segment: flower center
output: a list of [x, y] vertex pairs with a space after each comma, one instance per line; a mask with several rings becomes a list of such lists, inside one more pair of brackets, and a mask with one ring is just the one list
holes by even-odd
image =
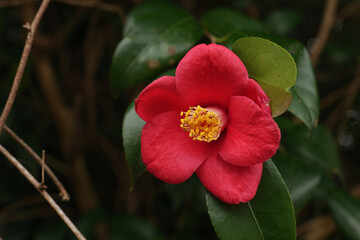
[[189, 137], [193, 138], [195, 140], [209, 142], [214, 141], [212, 140], [217, 140], [220, 135], [221, 131], [224, 129], [226, 122], [225, 112], [222, 110], [215, 107], [203, 108], [198, 105], [197, 107], [190, 107], [187, 113], [181, 112], [180, 116], [184, 118], [180, 119], [181, 122], [180, 127], [189, 133]]

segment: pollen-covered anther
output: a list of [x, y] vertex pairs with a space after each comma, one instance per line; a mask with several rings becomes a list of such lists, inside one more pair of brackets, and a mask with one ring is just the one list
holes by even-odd
[[181, 122], [180, 127], [187, 132], [189, 132], [189, 136], [194, 140], [209, 142], [216, 140], [219, 138], [222, 128], [223, 130], [224, 123], [223, 119], [215, 112], [205, 108], [203, 108], [198, 105], [197, 107], [190, 107], [186, 113], [182, 112], [179, 116], [184, 117], [180, 119]]

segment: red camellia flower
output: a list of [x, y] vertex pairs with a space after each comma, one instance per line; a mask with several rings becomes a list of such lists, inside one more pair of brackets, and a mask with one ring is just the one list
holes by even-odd
[[142, 131], [141, 140], [141, 149], [142, 159], [148, 171], [164, 182], [175, 184], [185, 181], [195, 172], [207, 190], [226, 203], [237, 204], [250, 201], [255, 195], [259, 184], [262, 173], [263, 162], [274, 155], [279, 146], [280, 136], [280, 130], [272, 118], [269, 103], [269, 99], [258, 84], [253, 80], [249, 78], [248, 73], [243, 63], [233, 52], [222, 46], [214, 44], [207, 45], [203, 44], [193, 47], [180, 62], [177, 67], [175, 77], [167, 76], [160, 77], [144, 89], [135, 101], [135, 108], [137, 113], [146, 123]]

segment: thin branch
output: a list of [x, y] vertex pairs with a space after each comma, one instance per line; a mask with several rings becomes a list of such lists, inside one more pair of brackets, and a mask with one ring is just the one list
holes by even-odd
[[41, 171], [42, 175], [41, 173], [42, 178], [41, 176], [41, 181], [40, 185], [41, 184], [43, 189], [46, 189], [47, 188], [45, 184], [45, 170], [44, 172], [45, 164], [45, 150], [42, 151]]
[[46, 190], [42, 189], [41, 188], [41, 183], [40, 183], [32, 176], [30, 172], [27, 171], [25, 167], [0, 144], [0, 151], [20, 172], [39, 192], [45, 199], [56, 212], [65, 223], [78, 239], [85, 240], [85, 238], [82, 234], [72, 222], [58, 205], [53, 199], [47, 192]]
[[17, 94], [25, 68], [31, 49], [36, 30], [41, 19], [50, 1], [51, 0], [43, 0], [43, 1], [31, 25], [28, 23], [23, 26], [30, 29], [29, 30], [23, 51], [22, 55], [13, 83], [12, 87], [7, 100], [6, 104], [0, 117], [0, 134], [10, 112]]
[[360, 11], [360, 1], [352, 1], [344, 7], [339, 11], [338, 17], [343, 20], [353, 15], [357, 12]]
[[317, 64], [319, 59], [328, 39], [331, 30], [333, 26], [334, 22], [336, 18], [336, 13], [338, 2], [338, 0], [327, 0], [325, 6], [323, 15], [322, 19], [313, 49], [311, 51], [311, 58], [313, 66], [316, 67]]
[[[29, 153], [29, 155], [35, 159], [40, 165], [42, 164], [42, 160], [29, 145], [28, 145], [6, 125], [4, 127], [5, 132], [12, 138]], [[69, 201], [70, 198], [68, 193], [62, 184], [58, 179], [56, 176], [49, 167], [45, 164], [44, 165], [44, 169], [47, 174], [57, 187], [60, 193], [59, 194], [63, 201]]]
[[45, 181], [44, 169], [45, 163], [45, 150], [43, 150], [42, 153], [42, 182], [44, 185]]

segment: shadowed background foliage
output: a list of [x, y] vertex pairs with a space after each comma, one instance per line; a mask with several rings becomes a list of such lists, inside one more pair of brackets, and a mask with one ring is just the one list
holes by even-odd
[[[122, 141], [123, 117], [128, 106], [147, 83], [138, 82], [121, 93], [114, 99], [110, 90], [111, 63], [117, 44], [129, 31], [123, 29], [129, 12], [144, 1], [138, 0], [78, 1], [58, 0], [51, 2], [40, 23], [19, 92], [7, 122], [9, 126], [39, 153], [46, 149], [46, 161], [70, 193], [71, 201], [62, 204], [53, 184], [47, 179], [48, 190], [88, 239], [217, 239], [206, 209], [204, 189], [195, 175], [188, 181], [176, 186], [160, 182], [148, 173], [142, 174], [131, 191], [132, 181], [126, 162]], [[292, 126], [287, 119], [294, 118], [289, 112], [276, 121], [286, 130], [282, 137], [287, 139], [279, 149], [289, 149], [312, 162], [319, 163], [328, 162], [321, 169], [329, 167], [330, 174], [325, 176], [318, 174], [317, 170], [305, 163], [299, 166], [295, 158], [286, 152], [273, 158], [289, 188], [303, 182], [315, 186], [310, 188], [314, 194], [295, 192], [298, 200], [295, 204], [299, 239], [360, 239], [360, 233], [349, 230], [339, 222], [354, 219], [359, 223], [360, 203], [355, 198], [360, 197], [359, 155], [360, 127], [360, 108], [358, 94], [360, 87], [360, 27], [360, 1], [343, 1], [338, 3], [334, 22], [314, 68], [320, 97], [320, 127], [310, 134], [303, 125]], [[325, 6], [329, 1], [291, 1], [279, 0], [251, 1], [247, 0], [205, 1], [172, 1], [191, 15], [206, 29], [216, 28], [216, 22], [210, 26], [202, 19], [214, 8], [225, 7], [260, 21], [258, 26], [269, 32], [298, 40], [312, 52], [320, 41], [318, 34]], [[0, 155], [0, 237], [7, 239], [70, 239], [74, 238], [66, 226], [35, 190], [4, 157]], [[1, 0], [0, 8], [0, 105], [4, 106], [20, 59], [27, 32], [21, 27], [26, 22], [31, 22], [39, 6], [40, 1], [11, 1]], [[40, 180], [41, 168], [9, 137], [3, 132], [0, 136], [0, 142], [18, 158]], [[198, 41], [210, 43], [209, 34], [205, 33]], [[161, 67], [164, 72], [174, 66], [175, 61]], [[299, 171], [299, 175], [287, 174], [290, 162], [294, 172]], [[153, 62], [150, 67], [163, 63]], [[324, 201], [330, 195], [331, 201]], [[339, 185], [343, 190], [337, 190]]]

